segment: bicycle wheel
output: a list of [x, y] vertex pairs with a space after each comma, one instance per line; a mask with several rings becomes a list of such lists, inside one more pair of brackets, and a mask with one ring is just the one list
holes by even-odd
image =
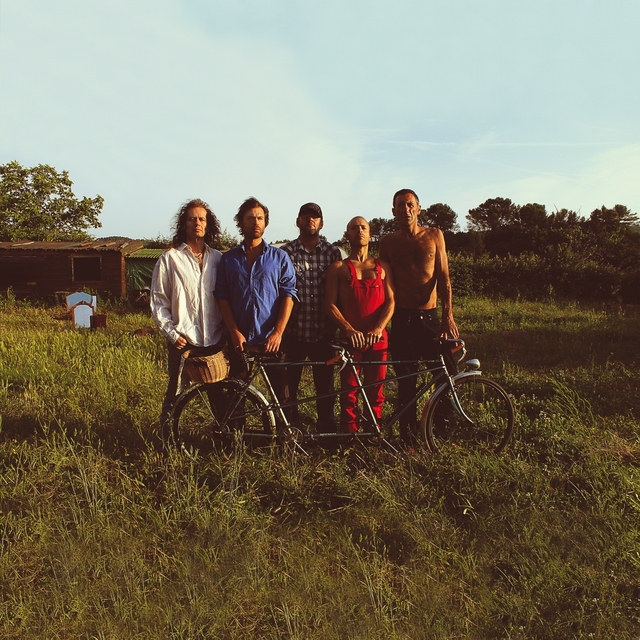
[[259, 439], [272, 438], [275, 431], [275, 417], [263, 395], [256, 389], [247, 386], [239, 380], [228, 379], [214, 384], [200, 384], [188, 390], [178, 399], [172, 414], [175, 440], [183, 446], [205, 451], [212, 450], [217, 442], [232, 438], [238, 431], [246, 438]]
[[[481, 376], [472, 375], [454, 380], [454, 395], [450, 389], [443, 385], [435, 391], [432, 399], [425, 407], [421, 421], [422, 432], [431, 450], [435, 452], [450, 447], [458, 447], [473, 451], [481, 451], [499, 453], [506, 447], [512, 435], [514, 423], [514, 409], [508, 394], [499, 384]], [[459, 408], [455, 406], [457, 397]]]

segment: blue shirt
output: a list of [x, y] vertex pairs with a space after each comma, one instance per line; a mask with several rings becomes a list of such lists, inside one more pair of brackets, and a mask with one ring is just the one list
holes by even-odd
[[249, 344], [258, 344], [264, 341], [274, 328], [279, 314], [281, 297], [288, 296], [297, 300], [296, 277], [292, 262], [286, 253], [280, 249], [263, 242], [263, 249], [249, 270], [244, 244], [225, 252], [220, 261], [214, 294], [216, 299], [228, 301], [238, 328]]

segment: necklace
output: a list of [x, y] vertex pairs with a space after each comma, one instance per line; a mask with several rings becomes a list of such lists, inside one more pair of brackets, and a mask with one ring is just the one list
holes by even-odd
[[197, 253], [190, 247], [190, 249], [192, 253], [196, 259], [199, 265], [201, 270], [202, 270], [203, 266], [203, 260], [204, 250]]

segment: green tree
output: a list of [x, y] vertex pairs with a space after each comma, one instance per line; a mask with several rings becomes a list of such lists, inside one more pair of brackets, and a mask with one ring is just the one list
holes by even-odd
[[444, 232], [448, 231], [455, 232], [460, 231], [457, 222], [457, 214], [449, 205], [440, 203], [430, 205], [427, 209], [421, 209], [418, 219], [419, 223], [423, 226], [436, 227]]
[[590, 216], [583, 224], [585, 250], [589, 251], [596, 260], [625, 270], [634, 269], [640, 269], [640, 227], [637, 214], [633, 213], [624, 205], [617, 204], [612, 208], [602, 207], [591, 212]]
[[576, 212], [563, 208], [550, 214], [548, 219], [549, 225], [552, 229], [561, 229], [559, 230], [575, 229], [579, 227], [582, 219], [580, 217]]
[[632, 212], [624, 205], [617, 204], [612, 208], [608, 208], [604, 206], [591, 212], [589, 219], [584, 224], [586, 230], [597, 236], [605, 236], [614, 234], [631, 226], [638, 223], [638, 216]]
[[47, 241], [72, 240], [76, 241], [92, 239], [85, 230], [102, 226], [98, 219], [104, 202], [102, 197], [76, 199], [72, 189], [73, 184], [67, 171], [59, 172], [49, 165], [41, 165], [31, 168], [22, 167], [16, 160], [0, 166], [0, 241], [34, 240]]
[[519, 207], [507, 198], [495, 198], [487, 200], [476, 208], [469, 211], [466, 217], [471, 230], [480, 231], [494, 231], [500, 227], [509, 225], [516, 221]]
[[[393, 232], [397, 229], [396, 222], [394, 218], [389, 219], [385, 218], [373, 218], [369, 221], [371, 242], [375, 244], [378, 243], [382, 236]], [[342, 238], [346, 239], [346, 231]]]
[[221, 250], [226, 250], [238, 246], [239, 242], [238, 237], [232, 234], [225, 228], [221, 233], [218, 239], [217, 248]]
[[530, 203], [519, 207], [513, 221], [525, 228], [544, 228], [548, 226], [548, 218], [545, 206], [537, 203]]

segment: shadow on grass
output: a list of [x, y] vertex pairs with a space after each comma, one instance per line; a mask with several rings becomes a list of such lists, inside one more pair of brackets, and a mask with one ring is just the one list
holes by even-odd
[[107, 456], [115, 460], [130, 460], [140, 458], [151, 448], [160, 451], [161, 442], [157, 432], [152, 429], [147, 433], [143, 434], [136, 428], [128, 414], [120, 410], [115, 410], [104, 423], [89, 427], [84, 423], [77, 420], [45, 425], [30, 416], [3, 416], [0, 442], [14, 441], [21, 442], [33, 441], [45, 437], [52, 431], [59, 431], [72, 441], [82, 445], [90, 445], [99, 449]]

